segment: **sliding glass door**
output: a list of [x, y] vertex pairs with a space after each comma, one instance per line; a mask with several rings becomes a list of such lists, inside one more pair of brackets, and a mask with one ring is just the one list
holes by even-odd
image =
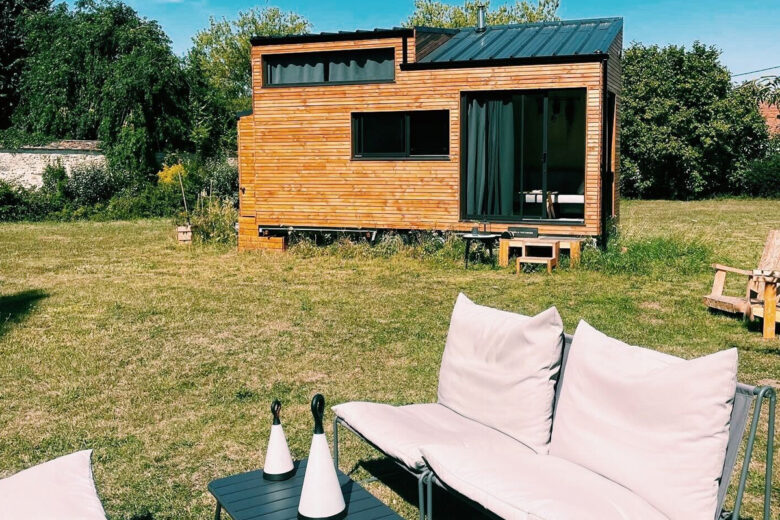
[[470, 220], [582, 220], [584, 216], [585, 136], [585, 89], [562, 89], [545, 91], [524, 91], [469, 93], [463, 96], [463, 217]]

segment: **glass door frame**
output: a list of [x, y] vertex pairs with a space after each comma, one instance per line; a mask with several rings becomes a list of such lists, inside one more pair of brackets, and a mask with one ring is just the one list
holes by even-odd
[[[460, 91], [460, 182], [459, 213], [461, 222], [530, 223], [549, 225], [576, 226], [585, 226], [585, 218], [560, 220], [548, 218], [546, 205], [548, 154], [548, 136], [549, 92], [564, 90], [580, 90], [584, 92], [585, 106], [585, 153], [583, 174], [586, 180], [588, 167], [587, 148], [588, 134], [587, 87], [578, 87], [531, 89], [487, 90], [465, 91]], [[520, 207], [520, 215], [513, 216], [499, 215], [467, 215], [466, 210], [466, 178], [468, 139], [468, 111], [469, 99], [481, 95], [521, 95], [530, 93], [537, 94], [544, 94], [543, 103], [542, 154], [542, 218], [528, 218], [523, 215], [524, 198], [521, 202]], [[524, 176], [521, 175], [520, 187], [522, 193]]]

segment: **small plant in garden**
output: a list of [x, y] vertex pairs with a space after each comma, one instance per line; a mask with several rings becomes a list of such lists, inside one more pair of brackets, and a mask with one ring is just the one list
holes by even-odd
[[187, 175], [187, 171], [181, 163], [177, 163], [169, 166], [165, 166], [162, 170], [157, 173], [158, 183], [164, 185], [178, 184], [180, 176], [183, 180]]
[[238, 218], [238, 212], [230, 201], [207, 195], [201, 194], [190, 216], [190, 221], [192, 228], [193, 240], [197, 243], [235, 244], [237, 239], [236, 225]]

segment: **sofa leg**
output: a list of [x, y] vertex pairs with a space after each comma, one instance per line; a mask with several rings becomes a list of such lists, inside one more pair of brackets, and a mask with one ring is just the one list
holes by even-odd
[[429, 471], [426, 479], [427, 487], [427, 498], [426, 502], [427, 510], [427, 519], [432, 520], [433, 516], [433, 499], [432, 495], [433, 491], [433, 473]]
[[339, 420], [337, 416], [333, 422], [333, 454], [334, 466], [338, 471], [339, 465], [339, 447], [338, 428]]
[[768, 406], [768, 435], [766, 461], [765, 476], [764, 516], [764, 520], [770, 520], [771, 516], [771, 499], [772, 489], [773, 467], [774, 437], [776, 405], [777, 396], [775, 390], [770, 387], [767, 391], [767, 396], [769, 401]]
[[418, 500], [419, 516], [419, 520], [425, 520], [425, 512], [424, 489], [424, 483], [428, 472], [423, 472], [417, 477], [418, 483]]

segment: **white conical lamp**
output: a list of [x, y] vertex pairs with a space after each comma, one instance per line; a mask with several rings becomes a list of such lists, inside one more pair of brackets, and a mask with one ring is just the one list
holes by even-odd
[[279, 414], [281, 409], [281, 403], [278, 399], [273, 401], [271, 407], [271, 411], [273, 415], [273, 422], [265, 457], [265, 461], [263, 471], [263, 478], [270, 481], [280, 481], [290, 479], [295, 473], [295, 469], [285, 436], [284, 431], [279, 418]]
[[320, 394], [316, 394], [312, 400], [311, 407], [315, 425], [298, 511], [298, 519], [303, 520], [337, 520], [346, 517], [346, 506], [323, 426], [323, 418], [325, 406], [325, 398]]

